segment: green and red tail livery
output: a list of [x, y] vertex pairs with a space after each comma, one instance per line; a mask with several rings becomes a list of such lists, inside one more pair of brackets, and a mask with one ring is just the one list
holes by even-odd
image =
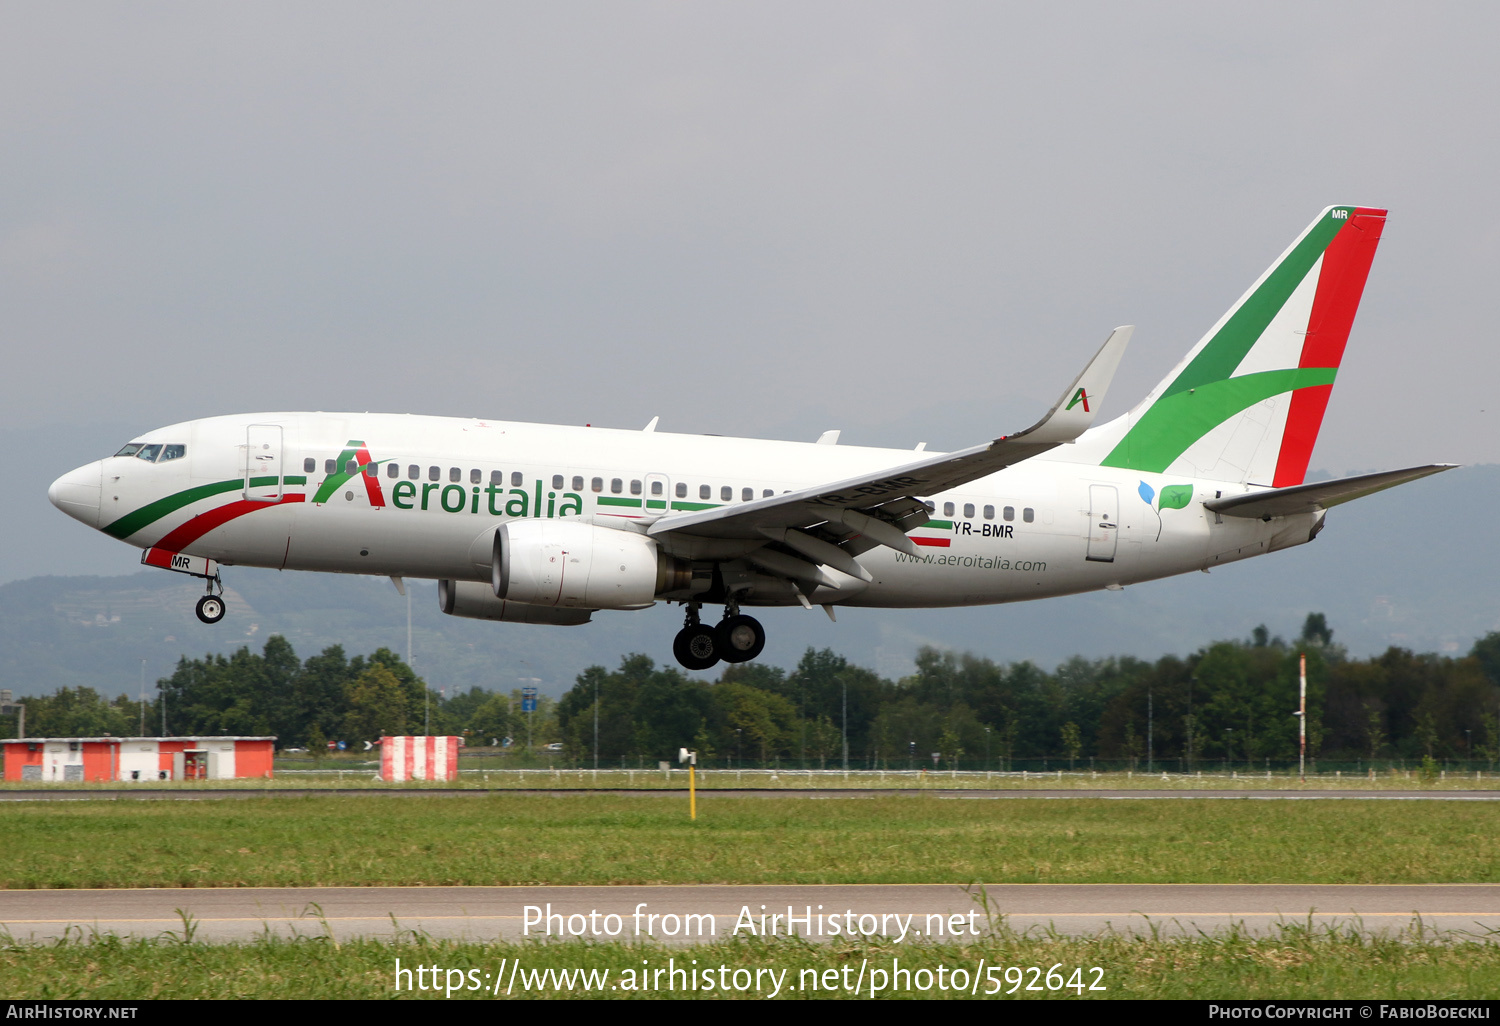
[[1113, 443], [1101, 465], [1151, 472], [1191, 473], [1197, 476], [1279, 486], [1299, 483], [1303, 478], [1385, 220], [1385, 210], [1353, 206], [1328, 207], [1199, 342], [1176, 369], [1127, 417], [1100, 430]]

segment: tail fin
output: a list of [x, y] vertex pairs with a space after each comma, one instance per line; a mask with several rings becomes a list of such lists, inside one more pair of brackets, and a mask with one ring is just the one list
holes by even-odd
[[1386, 210], [1337, 205], [1324, 210], [1139, 406], [1124, 416], [1089, 433], [1070, 456], [1107, 466], [1282, 487], [1302, 483], [1385, 219]]

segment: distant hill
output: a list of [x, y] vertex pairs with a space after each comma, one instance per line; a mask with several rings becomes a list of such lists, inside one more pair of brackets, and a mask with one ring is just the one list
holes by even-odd
[[[1002, 661], [1028, 659], [1050, 667], [1074, 654], [1155, 656], [1189, 652], [1214, 639], [1246, 636], [1260, 622], [1282, 635], [1295, 635], [1308, 611], [1324, 611], [1338, 641], [1358, 655], [1377, 653], [1391, 645], [1450, 654], [1466, 651], [1477, 636], [1500, 628], [1500, 585], [1496, 544], [1487, 531], [1488, 511], [1500, 509], [1500, 467], [1488, 465], [1457, 470], [1334, 509], [1323, 534], [1310, 545], [1216, 570], [1104, 593], [998, 607], [913, 611], [839, 610], [836, 625], [819, 612], [792, 609], [764, 611], [770, 641], [762, 660], [791, 667], [807, 646], [828, 647], [889, 677], [904, 675], [921, 644], [967, 650]], [[209, 628], [192, 615], [201, 583], [159, 570], [111, 577], [34, 577], [0, 585], [0, 686], [26, 694], [85, 684], [109, 695], [138, 692], [143, 658], [148, 689], [183, 656], [260, 646], [271, 632], [284, 634], [303, 657], [337, 642], [351, 654], [406, 646], [406, 602], [386, 579], [228, 568], [228, 618]], [[441, 615], [432, 582], [411, 582], [415, 668], [435, 686], [512, 689], [521, 678], [539, 678], [546, 693], [561, 694], [583, 668], [595, 663], [613, 666], [627, 652], [643, 652], [670, 663], [670, 639], [682, 620], [680, 608], [664, 606], [640, 613], [601, 613], [585, 628], [559, 628], [467, 621]]]

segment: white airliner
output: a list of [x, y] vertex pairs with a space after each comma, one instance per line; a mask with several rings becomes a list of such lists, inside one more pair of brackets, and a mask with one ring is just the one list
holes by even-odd
[[[1305, 485], [1304, 475], [1384, 222], [1384, 210], [1339, 205], [1325, 210], [1140, 404], [1112, 422], [1091, 426], [1133, 329], [1117, 328], [1044, 418], [1026, 430], [950, 454], [843, 446], [830, 431], [817, 444], [687, 435], [637, 431], [418, 416], [307, 412], [214, 417], [148, 431], [114, 455], [63, 475], [49, 489], [50, 500], [71, 517], [144, 550], [143, 563], [207, 579], [196, 614], [210, 624], [224, 617], [220, 565], [380, 575], [438, 579], [441, 608], [451, 615], [527, 623], [582, 625], [598, 610], [638, 610], [662, 601], [682, 603], [687, 614], [673, 651], [690, 670], [756, 658], [766, 635], [746, 606], [921, 607], [990, 604], [1105, 589], [1202, 569], [1304, 543], [1320, 533], [1328, 507], [1448, 468], [1440, 464]], [[705, 603], [724, 607], [717, 626], [699, 621]]]

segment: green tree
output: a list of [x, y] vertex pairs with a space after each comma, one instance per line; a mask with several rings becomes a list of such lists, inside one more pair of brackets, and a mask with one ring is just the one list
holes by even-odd
[[1144, 754], [1144, 741], [1139, 735], [1135, 728], [1134, 721], [1126, 722], [1124, 734], [1124, 752], [1129, 761], [1131, 770], [1135, 771], [1138, 767], [1139, 758]]
[[1492, 685], [1500, 686], [1500, 631], [1492, 631], [1477, 640], [1469, 653], [1478, 663], [1484, 675]]
[[513, 711], [512, 703], [506, 695], [490, 691], [481, 703], [469, 714], [464, 725], [474, 738], [476, 744], [487, 745], [494, 739], [502, 741], [506, 738], [524, 738], [524, 727], [518, 714]]
[[1068, 757], [1070, 770], [1074, 769], [1076, 761], [1083, 747], [1081, 733], [1077, 724], [1070, 722], [1064, 724], [1060, 730], [1060, 738], [1062, 746]]
[[808, 736], [808, 748], [812, 755], [819, 760], [819, 768], [825, 770], [828, 757], [841, 754], [842, 746], [842, 734], [827, 715], [818, 717], [809, 725]]
[[1333, 632], [1327, 623], [1325, 614], [1320, 613], [1309, 613], [1305, 619], [1299, 639], [1300, 643], [1321, 646], [1326, 646], [1332, 643]]
[[957, 770], [959, 760], [964, 753], [959, 732], [950, 724], [943, 729], [938, 742], [938, 750], [950, 769]]
[[1383, 710], [1379, 709], [1373, 701], [1366, 701], [1365, 706], [1366, 711], [1365, 730], [1365, 741], [1368, 753], [1368, 757], [1372, 763], [1377, 759], [1381, 750], [1386, 746], [1386, 736], [1384, 728], [1385, 719]]
[[374, 740], [381, 736], [399, 736], [411, 733], [405, 692], [401, 681], [389, 667], [381, 663], [372, 663], [345, 686], [345, 712], [344, 736], [351, 741]]
[[109, 703], [90, 687], [62, 687], [52, 695], [27, 699], [27, 733], [33, 737], [70, 737], [133, 736], [139, 729], [134, 707], [125, 698], [125, 705]]
[[309, 754], [316, 764], [321, 764], [328, 754], [328, 740], [324, 735], [319, 725], [314, 723], [306, 743]]

